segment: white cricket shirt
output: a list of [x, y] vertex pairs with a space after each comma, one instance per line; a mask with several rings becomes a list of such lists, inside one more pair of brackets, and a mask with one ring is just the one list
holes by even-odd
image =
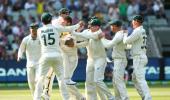
[[131, 53], [132, 56], [142, 55], [146, 55], [146, 44], [147, 36], [144, 28], [142, 27], [144, 26], [140, 26], [136, 28], [135, 28], [131, 35], [129, 36], [126, 35], [128, 34], [124, 35], [124, 37], [123, 42], [127, 44], [132, 44]]
[[29, 35], [25, 37], [22, 41], [20, 45], [20, 47], [18, 53], [18, 58], [22, 58], [25, 51], [26, 53], [27, 65], [25, 66], [29, 67], [32, 67], [38, 64], [39, 59], [41, 55], [41, 51], [40, 53], [41, 49], [40, 42], [38, 39], [38, 38], [34, 40], [32, 39], [31, 35]]

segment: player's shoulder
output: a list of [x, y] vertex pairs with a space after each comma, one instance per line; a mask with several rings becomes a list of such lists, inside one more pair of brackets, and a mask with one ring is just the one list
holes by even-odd
[[26, 36], [25, 36], [22, 41], [23, 42], [25, 42], [29, 40], [30, 36], [30, 34]]
[[91, 29], [87, 29], [83, 30], [83, 32], [89, 32], [90, 30]]
[[115, 33], [121, 35], [124, 33], [126, 33], [122, 30], [119, 31]]
[[30, 34], [26, 36], [22, 39], [25, 40], [29, 39], [31, 35]]
[[123, 37], [124, 36], [124, 32], [125, 31], [121, 30], [117, 32], [116, 31], [115, 37]]

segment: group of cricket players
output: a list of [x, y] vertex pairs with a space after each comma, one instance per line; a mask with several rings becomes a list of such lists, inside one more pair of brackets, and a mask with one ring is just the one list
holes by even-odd
[[[28, 83], [33, 99], [34, 100], [50, 100], [50, 95], [52, 91], [52, 87], [55, 76], [56, 76], [58, 83], [60, 92], [63, 100], [126, 100], [130, 99], [127, 92], [126, 85], [124, 79], [124, 75], [125, 69], [127, 65], [127, 61], [125, 49], [127, 49], [127, 45], [131, 45], [131, 53], [133, 60], [133, 69], [132, 78], [134, 85], [142, 99], [143, 100], [152, 100], [148, 85], [145, 79], [145, 66], [148, 62], [146, 54], [146, 42], [147, 36], [145, 30], [142, 25], [144, 19], [139, 15], [133, 16], [132, 22], [133, 32], [130, 34], [125, 30], [122, 29], [122, 23], [119, 19], [114, 19], [109, 23], [111, 31], [115, 34], [112, 40], [107, 40], [104, 33], [101, 28], [101, 21], [96, 17], [91, 17], [88, 22], [88, 29], [84, 29], [85, 22], [81, 21], [74, 25], [72, 25], [72, 18], [69, 16], [70, 12], [67, 8], [63, 8], [59, 11], [59, 15], [56, 19], [49, 13], [43, 13], [41, 16], [42, 28], [36, 23], [32, 23], [30, 26], [30, 34], [23, 39], [20, 46], [18, 53], [18, 62], [23, 58], [24, 53], [26, 53], [27, 65], [26, 63]], [[82, 47], [86, 47], [87, 51], [86, 77], [85, 86], [85, 95], [81, 94], [81, 93], [76, 86], [76, 83], [72, 79], [73, 74], [77, 66], [78, 62], [78, 57], [77, 50]], [[107, 58], [105, 48], [113, 48], [112, 55], [114, 66], [113, 71], [113, 75], [114, 97], [113, 95], [105, 83], [103, 82], [105, 69], [107, 64], [106, 58]]]

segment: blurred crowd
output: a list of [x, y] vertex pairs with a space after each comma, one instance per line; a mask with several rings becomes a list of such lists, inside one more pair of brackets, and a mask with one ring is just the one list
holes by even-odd
[[[132, 16], [136, 14], [140, 14], [144, 16], [153, 15], [157, 17], [158, 18], [165, 18], [164, 7], [163, 2], [160, 0], [0, 0], [0, 59], [16, 59], [19, 46], [23, 38], [24, 37], [29, 34], [29, 25], [33, 22], [39, 22], [40, 24], [40, 17], [42, 13], [48, 11], [57, 17], [58, 15], [58, 11], [63, 7], [70, 9], [72, 11], [71, 15], [73, 19], [74, 24], [78, 22], [79, 20], [83, 20], [87, 23], [89, 19], [89, 17], [94, 16], [96, 16], [101, 19], [101, 20], [103, 24], [103, 29], [107, 34], [108, 32], [108, 39], [112, 39], [112, 34], [110, 31], [109, 27], [107, 26], [107, 22], [115, 18], [120, 19], [125, 23], [123, 28], [130, 30], [128, 31], [132, 30], [132, 29], [129, 23], [131, 19]], [[85, 57], [86, 51], [84, 48], [80, 48], [78, 53], [80, 57]], [[109, 49], [108, 51], [108, 55], [110, 55]]]

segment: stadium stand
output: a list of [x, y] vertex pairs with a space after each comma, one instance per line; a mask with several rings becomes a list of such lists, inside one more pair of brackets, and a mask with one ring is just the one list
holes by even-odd
[[[162, 36], [162, 32], [167, 35], [168, 35], [169, 30], [167, 28], [166, 32], [164, 29], [157, 30], [156, 31], [154, 27], [159, 26], [166, 27], [169, 25], [167, 20], [168, 18], [165, 14], [164, 5], [162, 1], [160, 0], [149, 0], [148, 4], [145, 1], [147, 0], [47, 0], [49, 1], [43, 0], [0, 0], [0, 59], [16, 59], [18, 48], [21, 41], [24, 36], [28, 35], [28, 27], [30, 23], [35, 22], [40, 22], [40, 16], [43, 12], [48, 11], [50, 12], [57, 17], [58, 15], [58, 11], [61, 7], [65, 7], [70, 9], [71, 10], [72, 10], [71, 16], [73, 17], [73, 23], [79, 22], [77, 21], [81, 19], [82, 19], [87, 22], [88, 18], [95, 15], [101, 19], [104, 25], [106, 25], [108, 21], [114, 18], [118, 18], [122, 19], [125, 23], [124, 28], [129, 30], [130, 32], [132, 29], [129, 23], [131, 17], [136, 14], [141, 14], [145, 16], [146, 26], [148, 29], [148, 33], [149, 37], [148, 41], [150, 41], [148, 45], [152, 45], [155, 47], [151, 49], [157, 50], [155, 55], [151, 53], [153, 52], [149, 52], [149, 57], [161, 57], [162, 53], [161, 49], [160, 49], [165, 42], [168, 43], [165, 39], [166, 39], [166, 36]], [[80, 50], [79, 48], [79, 53], [80, 57], [85, 57], [86, 52], [85, 49], [81, 48]], [[104, 26], [105, 31], [111, 36], [110, 29]], [[163, 46], [163, 51], [166, 50]], [[161, 47], [159, 47], [159, 44], [161, 44]]]

